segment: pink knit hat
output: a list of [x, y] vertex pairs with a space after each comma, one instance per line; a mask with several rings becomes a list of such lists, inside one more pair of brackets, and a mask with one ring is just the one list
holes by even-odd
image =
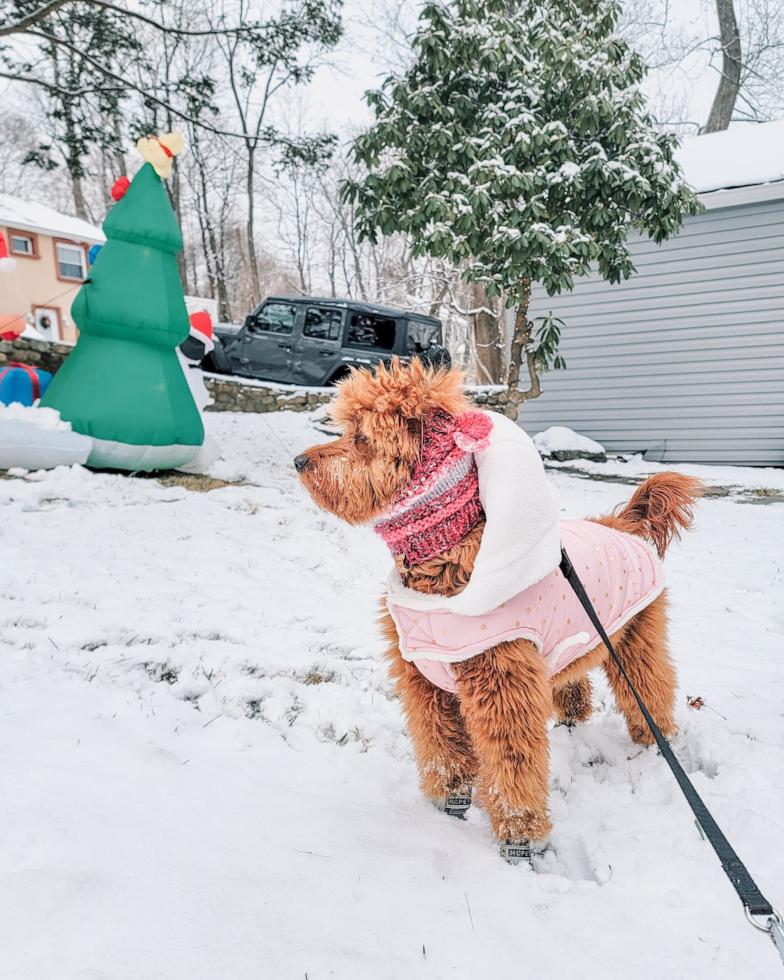
[[373, 529], [388, 545], [393, 555], [403, 555], [408, 567], [423, 563], [459, 543], [485, 516], [479, 496], [478, 475], [473, 453], [487, 448], [493, 420], [486, 412], [467, 411], [455, 417], [438, 408], [423, 420], [421, 455], [410, 482], [387, 509], [373, 522]]

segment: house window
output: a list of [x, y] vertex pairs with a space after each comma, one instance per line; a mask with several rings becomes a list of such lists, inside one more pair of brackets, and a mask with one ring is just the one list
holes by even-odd
[[37, 237], [35, 234], [23, 231], [18, 231], [9, 229], [9, 238], [10, 254], [15, 255], [24, 256], [32, 258], [38, 258]]
[[82, 281], [85, 277], [85, 258], [83, 246], [58, 241], [55, 243], [58, 269], [58, 275], [59, 279]]

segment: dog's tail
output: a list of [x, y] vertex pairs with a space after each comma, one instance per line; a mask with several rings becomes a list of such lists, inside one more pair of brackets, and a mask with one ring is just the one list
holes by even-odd
[[690, 528], [693, 522], [693, 509], [695, 502], [704, 494], [705, 486], [700, 480], [672, 471], [666, 471], [650, 477], [639, 486], [627, 503], [616, 508], [612, 517], [607, 522], [621, 530], [638, 535], [650, 541], [656, 548], [659, 556], [663, 557], [672, 540], [680, 537], [681, 532]]

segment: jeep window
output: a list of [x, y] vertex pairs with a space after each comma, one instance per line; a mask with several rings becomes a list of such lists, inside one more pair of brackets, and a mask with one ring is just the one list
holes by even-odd
[[340, 335], [343, 314], [343, 310], [332, 308], [308, 307], [306, 311], [305, 322], [303, 330], [303, 336], [325, 340], [337, 340]]
[[351, 316], [347, 340], [347, 345], [367, 347], [385, 350], [392, 350], [395, 342], [395, 320], [391, 318], [354, 312]]
[[411, 354], [420, 353], [428, 348], [432, 345], [441, 343], [441, 329], [439, 325], [421, 321], [409, 320], [408, 339], [408, 352]]
[[255, 319], [254, 325], [257, 330], [282, 335], [292, 335], [296, 314], [296, 306], [282, 303], [271, 303], [264, 306]]

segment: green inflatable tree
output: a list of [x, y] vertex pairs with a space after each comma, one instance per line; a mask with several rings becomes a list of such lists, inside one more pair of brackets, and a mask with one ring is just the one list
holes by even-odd
[[169, 134], [157, 140], [141, 140], [138, 147], [147, 160], [103, 224], [107, 238], [73, 304], [72, 315], [80, 330], [78, 343], [50, 385], [40, 404], [57, 409], [76, 431], [92, 437], [94, 448], [87, 462], [91, 467], [145, 470], [172, 468], [188, 463], [205, 440], [202, 422], [175, 350], [189, 334], [189, 323], [175, 257], [182, 248], [181, 234], [159, 173], [169, 175], [172, 157], [182, 145], [179, 134]]

